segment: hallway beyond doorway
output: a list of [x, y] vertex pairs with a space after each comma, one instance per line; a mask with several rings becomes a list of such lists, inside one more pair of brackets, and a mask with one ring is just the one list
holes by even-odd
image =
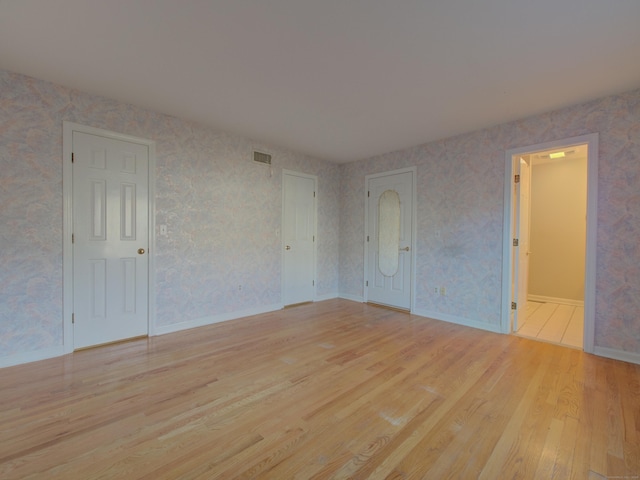
[[[598, 134], [594, 133], [509, 150], [505, 151], [505, 171], [503, 249], [503, 275], [502, 289], [503, 297], [501, 331], [539, 339], [545, 341], [569, 346], [580, 349], [588, 353], [594, 353], [595, 319], [595, 267], [597, 219], [598, 141]], [[586, 145], [587, 150], [586, 195], [586, 214], [578, 213], [575, 218], [581, 219], [586, 216], [584, 242], [585, 250], [582, 283], [577, 285], [584, 295], [576, 296], [574, 287], [571, 293], [564, 293], [530, 290], [529, 285], [525, 290], [521, 277], [530, 278], [520, 273], [522, 252], [531, 254], [526, 245], [521, 250], [520, 243], [520, 188], [523, 179], [517, 176], [521, 158], [526, 161], [526, 156], [537, 155], [549, 155], [549, 165], [556, 165], [551, 160], [563, 159], [558, 165], [564, 165], [567, 156], [578, 156], [578, 148]], [[527, 320], [519, 317], [518, 305], [522, 311], [527, 309], [523, 302], [518, 302], [518, 298], [525, 299], [530, 298], [538, 300], [548, 300], [581, 305], [582, 314], [575, 316], [583, 320], [581, 340], [562, 339], [565, 334], [576, 330], [569, 325], [574, 312], [569, 313], [569, 318], [564, 320], [564, 328], [551, 323], [546, 327], [555, 329], [550, 339], [545, 339], [545, 326], [553, 311], [533, 325], [526, 326]], [[539, 245], [534, 253], [540, 257], [544, 253], [544, 247]], [[582, 243], [581, 239], [574, 239], [569, 248], [575, 250], [576, 241]], [[560, 260], [549, 260], [557, 265], [564, 263], [562, 254]], [[566, 317], [564, 305], [557, 313]], [[543, 285], [552, 284], [548, 279], [542, 279]], [[562, 231], [566, 225], [565, 221], [557, 231]], [[534, 316], [543, 317], [544, 310]], [[520, 317], [526, 317], [525, 312], [520, 311]], [[575, 178], [569, 178], [568, 182], [573, 184]], [[553, 180], [558, 180], [558, 175], [552, 175]], [[554, 205], [563, 204], [562, 198]], [[559, 209], [552, 206], [554, 212]]]

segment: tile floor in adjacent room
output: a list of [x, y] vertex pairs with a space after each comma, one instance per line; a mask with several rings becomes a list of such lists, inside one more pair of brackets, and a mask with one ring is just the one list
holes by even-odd
[[526, 316], [516, 333], [521, 336], [538, 339], [544, 341], [580, 349], [583, 349], [583, 337], [584, 307], [561, 304], [527, 301]]

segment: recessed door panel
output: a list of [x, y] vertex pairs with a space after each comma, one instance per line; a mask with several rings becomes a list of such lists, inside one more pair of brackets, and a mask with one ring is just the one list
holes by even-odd
[[121, 186], [121, 194], [120, 198], [121, 206], [120, 224], [121, 240], [127, 240], [132, 241], [136, 240], [136, 184], [124, 183]]
[[136, 174], [137, 168], [136, 157], [135, 153], [129, 152], [122, 152], [122, 173]]
[[92, 319], [104, 319], [106, 316], [106, 283], [106, 263], [104, 259], [94, 259], [89, 261], [91, 274], [90, 281], [90, 290], [89, 294], [91, 303], [90, 308]]
[[136, 289], [137, 285], [136, 278], [136, 258], [126, 258], [121, 259], [122, 289], [123, 298], [122, 305], [122, 312], [126, 314], [135, 314], [136, 310], [136, 302], [137, 294]]
[[91, 211], [90, 212], [91, 218], [88, 224], [91, 228], [91, 232], [89, 234], [90, 239], [94, 241], [104, 241], [106, 238], [106, 205], [107, 201], [106, 196], [106, 181], [94, 179], [90, 181], [89, 190], [90, 188]]

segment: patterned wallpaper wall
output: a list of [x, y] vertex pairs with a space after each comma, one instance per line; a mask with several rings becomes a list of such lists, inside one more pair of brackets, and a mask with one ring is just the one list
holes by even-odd
[[[498, 327], [500, 320], [502, 251], [504, 152], [509, 149], [595, 132], [600, 134], [596, 320], [595, 345], [640, 354], [640, 123], [640, 90], [613, 96], [496, 127], [349, 164], [336, 165], [268, 146], [274, 157], [273, 177], [267, 168], [249, 161], [253, 143], [245, 138], [221, 133], [194, 123], [28, 77], [0, 70], [0, 357], [49, 348], [62, 344], [62, 120], [66, 120], [157, 141], [156, 224], [167, 224], [169, 236], [157, 237], [156, 276], [157, 326], [165, 326], [215, 315], [274, 305], [280, 303], [280, 256], [281, 172], [283, 168], [318, 175], [318, 296], [363, 296], [364, 175], [417, 165], [418, 205], [416, 308]], [[434, 284], [447, 286], [447, 297], [432, 294]]]
[[47, 82], [0, 70], [0, 357], [62, 345], [62, 124], [64, 120], [154, 140], [156, 144], [156, 223], [167, 225], [169, 235], [156, 237], [156, 290], [157, 326], [163, 326], [212, 316], [278, 305], [281, 301], [281, 257], [279, 231], [282, 207], [281, 176], [283, 168], [318, 176], [318, 246], [317, 294], [322, 297], [338, 294], [339, 166], [262, 144], [273, 154], [273, 176], [267, 167], [252, 163], [251, 150], [256, 145], [247, 139], [218, 132], [197, 124], [130, 105], [80, 92]]
[[[459, 318], [471, 323], [480, 322], [497, 328], [500, 322], [504, 173], [505, 150], [591, 133], [599, 133], [598, 224], [595, 346], [640, 353], [640, 206], [640, 89], [487, 129], [391, 153], [344, 166], [342, 170], [340, 254], [340, 293], [352, 297], [362, 297], [364, 202], [365, 175], [417, 165], [417, 260], [416, 311], [428, 311]], [[431, 293], [439, 284], [447, 287], [447, 295], [442, 297]]]

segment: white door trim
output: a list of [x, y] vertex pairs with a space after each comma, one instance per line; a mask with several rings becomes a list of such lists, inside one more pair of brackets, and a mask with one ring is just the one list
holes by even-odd
[[73, 309], [73, 252], [71, 238], [73, 231], [73, 173], [71, 161], [73, 142], [73, 131], [96, 135], [112, 139], [146, 145], [149, 150], [149, 162], [148, 191], [149, 197], [148, 220], [149, 224], [148, 269], [148, 335], [156, 335], [155, 286], [155, 168], [156, 163], [155, 154], [155, 141], [139, 138], [106, 130], [64, 121], [63, 126], [63, 345], [64, 353], [70, 353], [74, 350], [72, 317]]
[[512, 188], [513, 166], [512, 157], [543, 150], [582, 144], [588, 144], [587, 216], [585, 277], [584, 290], [584, 306], [585, 310], [583, 350], [588, 353], [593, 353], [594, 349], [596, 278], [597, 206], [598, 158], [598, 133], [593, 133], [580, 136], [507, 150], [505, 154], [504, 207], [502, 290], [502, 303], [501, 328], [503, 333], [510, 333], [512, 269], [511, 267], [512, 259], [511, 251], [512, 247], [512, 222], [514, 211]]
[[369, 231], [369, 203], [367, 193], [370, 180], [376, 178], [411, 172], [413, 181], [412, 186], [412, 202], [413, 206], [411, 215], [412, 229], [411, 247], [413, 250], [411, 260], [411, 272], [410, 279], [411, 283], [410, 290], [410, 312], [415, 311], [415, 286], [416, 284], [417, 230], [417, 167], [414, 166], [365, 176], [364, 201], [365, 216], [364, 223], [364, 235], [363, 239], [364, 245], [363, 294], [363, 301], [368, 302], [368, 288], [366, 282], [369, 277], [368, 258], [369, 250], [368, 248], [367, 235]]
[[315, 194], [314, 203], [314, 220], [313, 229], [315, 237], [313, 244], [313, 300], [317, 301], [317, 256], [318, 234], [317, 226], [318, 218], [318, 205], [319, 197], [317, 176], [286, 169], [283, 168], [281, 178], [281, 201], [282, 205], [280, 234], [281, 244], [281, 307], [284, 307], [284, 302], [286, 284], [285, 279], [285, 258], [284, 254], [285, 244], [284, 232], [285, 226], [285, 184], [284, 179], [285, 175], [291, 175], [313, 180]]

